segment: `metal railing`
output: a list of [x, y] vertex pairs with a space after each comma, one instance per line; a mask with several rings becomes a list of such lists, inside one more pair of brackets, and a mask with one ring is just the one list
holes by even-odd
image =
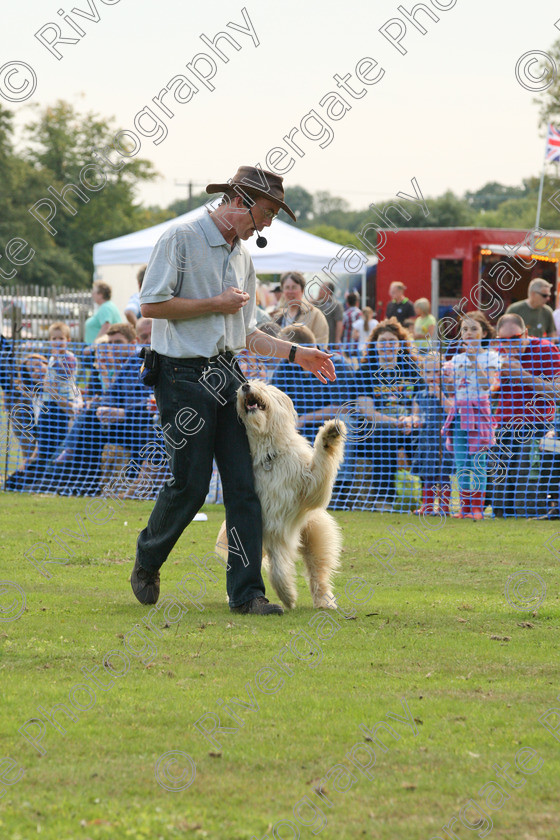
[[70, 328], [71, 340], [77, 342], [84, 341], [85, 325], [86, 319], [92, 314], [93, 306], [90, 290], [79, 290], [56, 286], [46, 287], [35, 285], [15, 285], [13, 286], [0, 286], [0, 331], [5, 337], [26, 340], [39, 340], [48, 338], [48, 329], [53, 322], [62, 321]]

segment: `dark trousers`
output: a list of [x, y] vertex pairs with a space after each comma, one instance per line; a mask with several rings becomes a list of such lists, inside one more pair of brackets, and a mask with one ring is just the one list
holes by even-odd
[[159, 380], [154, 389], [172, 476], [162, 487], [146, 528], [140, 533], [137, 543], [137, 558], [142, 567], [155, 571], [161, 567], [181, 535], [205, 501], [212, 473], [213, 458], [216, 459], [222, 482], [229, 545], [227, 579], [227, 589], [230, 606], [238, 606], [265, 592], [261, 571], [262, 553], [262, 521], [260, 504], [255, 491], [251, 457], [245, 429], [236, 413], [236, 392], [241, 383], [225, 366], [217, 364], [210, 370], [203, 360], [161, 358]]
[[379, 422], [375, 427], [372, 435], [364, 442], [370, 454], [371, 464], [371, 483], [369, 491], [369, 496], [372, 502], [393, 504], [396, 496], [395, 477], [397, 472], [399, 447], [403, 445], [403, 436], [400, 430], [386, 423]]
[[530, 516], [529, 507], [531, 462], [530, 455], [532, 439], [543, 436], [548, 428], [547, 424], [536, 422], [526, 422], [510, 427], [499, 427], [496, 431], [497, 444], [489, 449], [487, 459], [487, 471], [489, 482], [487, 489], [487, 501], [490, 500], [495, 514], [506, 516]]
[[56, 452], [64, 440], [68, 432], [69, 424], [69, 414], [63, 410], [53, 401], [45, 403], [39, 414], [37, 422], [36, 430], [38, 450], [38, 460], [42, 462], [41, 465], [44, 468], [47, 462]]

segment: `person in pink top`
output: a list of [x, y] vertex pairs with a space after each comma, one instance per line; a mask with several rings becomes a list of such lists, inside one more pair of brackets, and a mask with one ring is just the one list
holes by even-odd
[[526, 499], [530, 465], [528, 447], [533, 437], [542, 437], [552, 426], [555, 414], [555, 396], [559, 386], [553, 383], [560, 374], [560, 352], [549, 340], [530, 336], [522, 317], [514, 313], [507, 313], [499, 319], [497, 326], [501, 364], [501, 387], [497, 395], [495, 418], [497, 424], [496, 447], [489, 454], [490, 460], [494, 462], [494, 477], [491, 499], [494, 516], [526, 515]]
[[464, 352], [455, 355], [443, 365], [444, 379], [449, 394], [453, 396], [453, 404], [442, 431], [446, 441], [446, 448], [453, 453], [459, 488], [461, 508], [458, 517], [482, 520], [487, 480], [486, 462], [488, 449], [494, 442], [493, 424], [490, 401], [490, 393], [499, 387], [500, 355], [494, 350], [488, 349], [483, 343], [484, 333], [492, 335], [493, 331], [482, 312], [472, 311], [461, 317], [460, 334]]

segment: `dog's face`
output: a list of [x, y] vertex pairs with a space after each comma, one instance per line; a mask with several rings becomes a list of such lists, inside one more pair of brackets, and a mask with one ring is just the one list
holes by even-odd
[[237, 411], [240, 418], [250, 433], [258, 435], [269, 435], [275, 438], [284, 430], [295, 427], [297, 416], [291, 399], [279, 389], [258, 380], [251, 380], [239, 388], [237, 395]]

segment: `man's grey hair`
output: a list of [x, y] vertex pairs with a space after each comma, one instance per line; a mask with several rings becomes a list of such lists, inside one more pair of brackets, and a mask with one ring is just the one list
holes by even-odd
[[536, 278], [531, 280], [528, 287], [528, 293], [542, 291], [551, 291], [552, 287], [551, 283], [542, 278]]

